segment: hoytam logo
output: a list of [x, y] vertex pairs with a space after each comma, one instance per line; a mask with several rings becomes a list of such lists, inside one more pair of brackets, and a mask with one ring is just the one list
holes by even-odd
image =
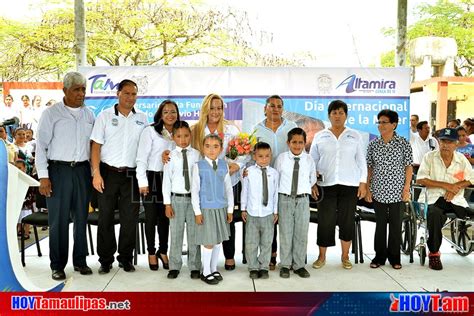
[[354, 74], [344, 79], [336, 88], [337, 89], [342, 86], [346, 85], [346, 93], [351, 93], [359, 90], [365, 92], [391, 92], [390, 90], [396, 89], [396, 82], [391, 80], [371, 80], [373, 81], [364, 80], [360, 77], [358, 77]]
[[400, 294], [396, 298], [392, 293], [390, 296], [391, 299], [390, 312], [431, 312], [435, 313], [460, 312], [469, 312], [469, 297], [465, 296], [443, 296], [440, 294]]
[[[92, 81], [90, 85], [90, 92], [93, 94], [114, 94], [121, 80], [114, 81], [110, 78], [108, 78], [107, 74], [98, 74], [92, 76], [87, 79], [90, 81]], [[148, 86], [148, 81], [147, 76], [133, 76], [129, 78], [129, 79], [135, 82], [141, 95], [146, 94]]]

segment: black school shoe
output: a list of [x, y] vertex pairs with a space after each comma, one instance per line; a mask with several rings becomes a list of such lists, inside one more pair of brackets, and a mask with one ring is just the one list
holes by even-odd
[[192, 270], [190, 274], [191, 279], [199, 279], [200, 277], [200, 271], [196, 270]]
[[210, 285], [216, 285], [220, 282], [211, 274], [204, 276], [202, 273], [200, 277], [202, 281]]
[[178, 276], [180, 272], [179, 270], [170, 270], [168, 273], [167, 278], [170, 279], [176, 279]]
[[296, 270], [293, 272], [302, 278], [309, 278], [310, 276], [309, 272], [304, 268], [301, 268]]
[[290, 276], [290, 270], [288, 268], [284, 268], [284, 267], [280, 269], [280, 277], [283, 278], [289, 278]]
[[259, 270], [258, 273], [258, 278], [263, 279], [267, 279], [269, 278], [269, 274], [267, 270]]
[[259, 271], [257, 270], [251, 270], [249, 273], [249, 277], [252, 279], [258, 279], [259, 277]]

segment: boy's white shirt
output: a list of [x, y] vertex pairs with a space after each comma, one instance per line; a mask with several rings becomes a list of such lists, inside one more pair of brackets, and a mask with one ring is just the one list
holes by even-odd
[[278, 195], [279, 175], [277, 170], [267, 165], [268, 193], [268, 202], [267, 206], [263, 206], [263, 184], [261, 167], [257, 165], [254, 165], [247, 168], [248, 174], [242, 181], [241, 204], [241, 209], [246, 210], [249, 215], [256, 217], [264, 217], [273, 214], [277, 214], [278, 200]]
[[[170, 160], [164, 167], [162, 190], [163, 196], [163, 203], [166, 205], [171, 204], [171, 193], [175, 193], [184, 194], [192, 192], [190, 191], [186, 191], [185, 186], [185, 182], [183, 172], [183, 157], [182, 152], [183, 148], [177, 147], [170, 152]], [[188, 162], [190, 184], [192, 183], [193, 175], [193, 167], [196, 162], [200, 160], [200, 152], [188, 145], [186, 154]]]

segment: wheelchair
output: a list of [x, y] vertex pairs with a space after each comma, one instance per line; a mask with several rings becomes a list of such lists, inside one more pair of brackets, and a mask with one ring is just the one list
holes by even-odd
[[[425, 203], [419, 203], [413, 200], [410, 204], [413, 216], [412, 222], [417, 223], [411, 227], [406, 227], [402, 226], [402, 251], [406, 253], [411, 251], [410, 258], [410, 263], [412, 263], [412, 251], [417, 250], [420, 260], [420, 264], [424, 266], [427, 255], [427, 248], [428, 230], [426, 225], [426, 221], [428, 209], [427, 198], [427, 188], [418, 184], [411, 185], [412, 197], [418, 191], [425, 196]], [[457, 253], [462, 256], [466, 256], [474, 251], [474, 232], [471, 227], [474, 225], [474, 213], [471, 208], [465, 218], [459, 218], [453, 213], [445, 213], [448, 219], [443, 226], [443, 230], [449, 229], [449, 236], [443, 235], [443, 239], [448, 242]], [[405, 240], [410, 239], [416, 241], [416, 228], [424, 230], [417, 245], [412, 249], [409, 247], [404, 249]], [[468, 191], [473, 191], [474, 187], [464, 189]], [[418, 204], [419, 208], [414, 206]]]

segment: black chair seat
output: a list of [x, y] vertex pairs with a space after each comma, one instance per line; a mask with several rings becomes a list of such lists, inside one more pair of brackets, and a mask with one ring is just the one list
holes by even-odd
[[21, 220], [22, 224], [28, 224], [36, 226], [48, 226], [48, 213], [36, 212], [29, 215], [28, 215]]
[[[40, 247], [37, 226], [48, 226], [48, 213], [36, 212], [31, 214], [24, 217], [21, 221], [21, 236], [24, 236], [24, 224], [28, 224], [33, 226], [36, 247], [37, 247], [38, 256], [41, 257], [42, 255]], [[21, 239], [21, 258], [22, 266], [26, 266], [25, 259], [25, 241], [23, 237]]]

